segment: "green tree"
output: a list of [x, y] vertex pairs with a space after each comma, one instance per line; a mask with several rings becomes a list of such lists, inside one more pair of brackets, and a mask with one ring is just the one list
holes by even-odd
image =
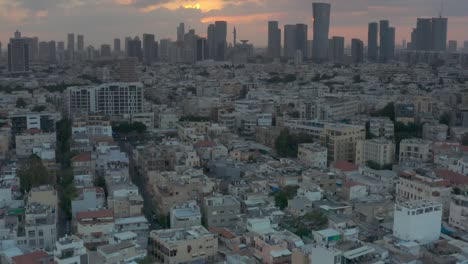
[[388, 103], [385, 107], [371, 114], [371, 116], [376, 117], [387, 117], [391, 119], [393, 121], [395, 121], [395, 112], [394, 103]]
[[35, 112], [44, 112], [42, 111], [46, 110], [46, 106], [41, 105], [37, 105], [33, 107], [32, 111]]
[[30, 192], [31, 188], [36, 187], [41, 185], [53, 183], [53, 180], [50, 173], [44, 165], [39, 157], [35, 155], [31, 155], [25, 162], [25, 164], [21, 166], [18, 172], [18, 176], [20, 179], [20, 187], [23, 192]]
[[281, 209], [282, 210], [287, 207], [288, 203], [288, 200], [292, 199], [296, 196], [297, 192], [298, 186], [294, 185], [295, 186], [287, 186], [280, 190], [274, 193], [275, 203], [275, 205]]
[[447, 112], [446, 112], [440, 117], [439, 122], [440, 124], [444, 124], [448, 126], [450, 126], [451, 122], [451, 114]]
[[25, 108], [27, 105], [26, 101], [22, 98], [18, 98], [16, 101], [16, 108]]
[[156, 263], [155, 259], [151, 255], [147, 255], [147, 256], [137, 261], [138, 264], [151, 264]]
[[119, 133], [128, 134], [134, 132], [141, 134], [146, 132], [147, 128], [146, 125], [140, 122], [134, 122], [132, 123], [124, 122], [113, 126], [113, 131]]
[[290, 134], [289, 130], [285, 129], [280, 134], [275, 141], [275, 148], [278, 156], [283, 157], [289, 157], [293, 158], [297, 157], [298, 145], [304, 143], [312, 143], [313, 139], [310, 135], [304, 134]]

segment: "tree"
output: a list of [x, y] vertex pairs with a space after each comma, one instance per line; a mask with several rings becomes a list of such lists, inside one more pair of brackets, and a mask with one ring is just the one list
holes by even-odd
[[147, 255], [147, 256], [137, 261], [138, 264], [152, 264], [156, 262], [153, 256], [149, 255]]
[[27, 105], [26, 101], [22, 98], [18, 98], [16, 101], [16, 108], [25, 108]]
[[451, 120], [451, 114], [448, 112], [444, 112], [440, 118], [439, 121], [440, 124], [444, 124], [448, 126], [450, 126]]
[[467, 133], [463, 136], [462, 141], [462, 145], [464, 146], [468, 146], [468, 133]]
[[33, 107], [32, 111], [35, 112], [41, 112], [45, 110], [46, 110], [46, 106], [41, 105], [37, 105]]
[[388, 103], [385, 107], [380, 110], [375, 112], [371, 114], [371, 116], [376, 117], [387, 117], [391, 119], [393, 121], [395, 121], [395, 111], [394, 104], [392, 103]]
[[147, 128], [146, 125], [140, 122], [134, 122], [132, 123], [124, 122], [113, 126], [113, 131], [119, 133], [128, 134], [132, 132], [135, 132], [140, 134], [145, 133]]
[[281, 209], [282, 210], [287, 207], [288, 203], [288, 200], [292, 199], [296, 196], [298, 187], [300, 186], [293, 185], [295, 186], [287, 186], [285, 187], [281, 190], [274, 193], [275, 203], [275, 205]]
[[31, 188], [46, 184], [49, 184], [53, 182], [51, 175], [38, 156], [32, 154], [25, 163], [18, 171], [18, 175], [20, 179], [20, 189], [24, 192], [30, 192]]
[[297, 157], [298, 145], [304, 143], [312, 143], [313, 139], [310, 135], [304, 134], [290, 134], [288, 129], [283, 130], [275, 141], [275, 148], [278, 156], [283, 157], [289, 157], [293, 158]]

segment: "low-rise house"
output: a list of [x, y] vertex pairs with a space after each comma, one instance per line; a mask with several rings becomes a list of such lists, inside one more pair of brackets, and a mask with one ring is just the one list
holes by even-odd
[[103, 188], [99, 187], [87, 187], [89, 188], [77, 189], [77, 196], [71, 202], [72, 217], [75, 218], [77, 213], [80, 212], [87, 211], [95, 209], [104, 208], [105, 202], [105, 193]]
[[201, 225], [201, 217], [202, 219], [200, 208], [195, 201], [188, 201], [178, 205], [176, 205], [171, 208], [170, 215], [170, 228], [186, 228], [192, 226], [197, 226]]
[[101, 245], [108, 244], [110, 238], [112, 233], [115, 229], [115, 222], [113, 212], [112, 210], [97, 210], [99, 211], [78, 212], [76, 215], [76, 235], [82, 239], [86, 247], [91, 250], [95, 249]]
[[202, 207], [203, 215], [206, 220], [207, 226], [222, 227], [227, 227], [231, 225], [237, 221], [240, 213], [241, 207], [240, 203], [237, 199], [230, 195], [215, 195], [209, 196], [203, 199]]
[[82, 240], [73, 234], [72, 236], [66, 236], [61, 238], [55, 243], [55, 247], [53, 252], [55, 264], [68, 264], [72, 263], [77, 264], [89, 264], [89, 256], [87, 250], [84, 246], [84, 244]]

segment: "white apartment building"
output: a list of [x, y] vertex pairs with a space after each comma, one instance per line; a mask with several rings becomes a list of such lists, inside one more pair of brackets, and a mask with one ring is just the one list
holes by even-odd
[[84, 244], [88, 248], [95, 248], [100, 245], [107, 244], [112, 233], [115, 229], [114, 215], [112, 210], [101, 210], [97, 211], [80, 212], [76, 214], [76, 235], [83, 239]]
[[93, 86], [69, 87], [65, 93], [65, 97], [68, 115], [73, 117], [83, 115], [98, 114], [115, 117], [121, 117], [127, 114], [139, 113], [143, 112], [144, 88], [141, 83], [109, 83], [101, 85]]
[[416, 241], [424, 244], [432, 242], [439, 239], [442, 222], [442, 205], [433, 201], [420, 200], [416, 201], [413, 201], [395, 204], [393, 231], [393, 235], [401, 240], [410, 241]]
[[102, 116], [86, 116], [82, 117], [78, 117], [73, 120], [72, 130], [72, 134], [82, 133], [91, 137], [96, 136], [101, 136], [112, 137], [112, 127], [111, 123], [109, 119]]
[[400, 146], [400, 152], [399, 159], [400, 163], [416, 161], [421, 162], [429, 162], [433, 159], [432, 146], [432, 142], [428, 140], [420, 139], [414, 138], [416, 139], [405, 139], [401, 141]]
[[201, 213], [200, 208], [195, 201], [188, 201], [178, 205], [173, 206], [170, 211], [170, 228], [185, 228], [193, 226], [197, 226], [201, 225]]
[[74, 235], [70, 236], [66, 236], [61, 238], [56, 242], [55, 247], [53, 251], [54, 259], [55, 263], [60, 264], [89, 264], [89, 258], [87, 250], [84, 246], [83, 241], [78, 237]]
[[367, 161], [371, 161], [376, 163], [381, 166], [392, 164], [394, 163], [395, 155], [395, 145], [392, 141], [382, 138], [378, 138], [380, 139], [362, 140], [357, 141], [356, 152], [356, 165], [365, 165]]
[[468, 231], [468, 196], [460, 195], [456, 195], [455, 197], [454, 195], [450, 204], [449, 221], [449, 223], [451, 226], [464, 231]]
[[41, 148], [45, 144], [50, 144], [52, 148], [55, 148], [56, 140], [56, 132], [50, 133], [44, 133], [38, 129], [27, 129], [22, 134], [15, 136], [16, 148], [16, 155], [21, 158], [26, 158], [33, 154], [33, 148]]
[[448, 130], [448, 126], [444, 124], [437, 124], [425, 123], [423, 126], [423, 139], [427, 140], [436, 141], [446, 141], [447, 139]]
[[396, 186], [396, 194], [398, 199], [411, 201], [424, 200], [435, 201], [442, 205], [445, 212], [448, 213], [451, 200], [451, 196], [452, 188], [448, 182], [441, 178], [439, 178], [430, 173], [424, 176], [422, 172], [402, 172]]
[[468, 156], [464, 156], [457, 161], [456, 164], [452, 165], [449, 166], [449, 169], [453, 171], [463, 175], [468, 176]]
[[[25, 237], [26, 243], [31, 249], [35, 249], [52, 250], [55, 245], [57, 237], [56, 209], [48, 205], [37, 203], [28, 203], [28, 206], [26, 207], [25, 222]], [[22, 240], [23, 238], [17, 238]]]
[[392, 138], [394, 137], [394, 122], [392, 121], [388, 118], [372, 118], [369, 120], [369, 124], [370, 132], [371, 134], [377, 137]]
[[302, 163], [312, 168], [325, 169], [327, 168], [327, 149], [318, 143], [307, 143], [303, 144], [299, 144], [298, 149], [298, 160]]

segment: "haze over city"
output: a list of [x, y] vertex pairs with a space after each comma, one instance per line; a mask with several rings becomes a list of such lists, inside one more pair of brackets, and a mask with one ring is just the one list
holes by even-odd
[[[236, 26], [240, 38], [249, 40], [258, 47], [267, 45], [267, 20], [279, 20], [280, 25], [302, 23], [309, 25], [309, 36], [312, 36], [312, 11], [311, 0], [203, 0], [199, 1], [167, 0], [65, 0], [59, 2], [52, 0], [22, 0], [16, 1], [0, 0], [0, 41], [6, 44], [14, 31], [18, 29], [28, 36], [39, 36], [44, 40], [65, 40], [66, 34], [72, 32], [85, 35], [87, 44], [98, 45], [111, 42], [113, 38], [138, 35], [145, 33], [155, 34], [157, 39], [164, 38], [175, 38], [175, 28], [179, 22], [183, 22], [201, 36], [206, 35], [206, 26], [216, 20], [227, 20], [229, 33]], [[344, 36], [348, 45], [351, 38], [359, 38], [365, 41], [367, 34], [367, 23], [384, 19], [389, 20], [396, 29], [396, 44], [409, 39], [417, 17], [437, 17], [442, 10], [442, 15], [448, 18], [448, 39], [462, 41], [467, 38], [466, 27], [468, 20], [468, 0], [444, 0], [442, 8], [440, 0], [333, 0], [328, 2], [332, 4], [330, 36]], [[230, 33], [228, 42], [232, 42]]]

